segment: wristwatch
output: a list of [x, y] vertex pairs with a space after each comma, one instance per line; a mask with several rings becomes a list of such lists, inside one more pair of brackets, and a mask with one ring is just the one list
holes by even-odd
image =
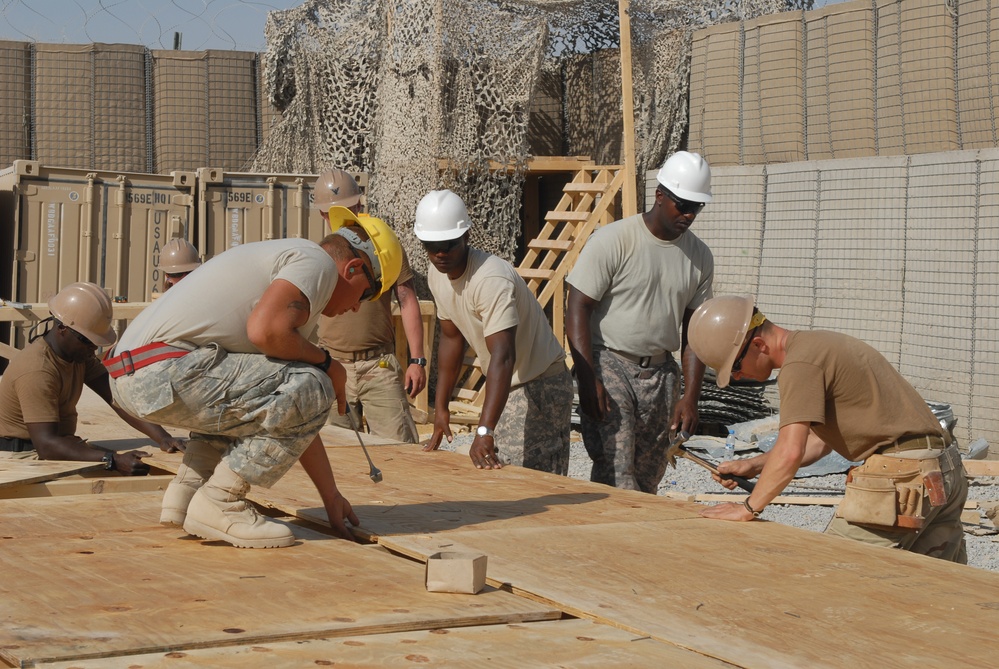
[[750, 504], [748, 500], [748, 495], [744, 502], [744, 507], [752, 514], [754, 518], [760, 518], [760, 511], [754, 510]]
[[312, 363], [323, 372], [328, 372], [330, 366], [332, 362], [332, 357], [329, 351], [325, 349], [323, 349], [325, 355], [325, 359], [320, 363]]
[[104, 463], [105, 470], [113, 470], [115, 467], [115, 461], [113, 452], [107, 451], [103, 456], [101, 461]]
[[483, 425], [479, 425], [476, 430], [476, 435], [480, 437], [493, 437], [494, 432], [493, 429]]
[[427, 364], [427, 359], [424, 357], [417, 358], [409, 358], [407, 363], [411, 365], [413, 364], [417, 364], [425, 368]]

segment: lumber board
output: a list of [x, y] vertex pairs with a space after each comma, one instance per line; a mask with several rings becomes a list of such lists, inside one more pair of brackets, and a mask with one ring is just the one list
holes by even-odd
[[87, 494], [101, 494], [127, 492], [163, 491], [172, 479], [173, 475], [149, 475], [144, 476], [82, 477], [76, 477], [0, 488], [0, 499], [39, 497], [48, 497]]
[[[419, 445], [369, 446], [371, 458], [383, 474], [383, 481], [374, 485], [368, 476], [369, 467], [360, 448], [327, 448], [338, 487], [360, 518], [361, 527], [354, 529], [357, 535], [370, 541], [381, 535], [447, 531], [470, 527], [517, 527], [616, 522], [634, 519], [679, 519], [699, 517], [700, 505], [512, 466], [496, 470], [477, 470], [466, 455], [446, 451], [424, 452]], [[248, 497], [254, 502], [322, 525], [328, 523], [319, 496], [304, 470], [297, 463], [272, 489], [252, 488]], [[180, 459], [177, 454], [156, 454], [146, 461], [167, 471], [176, 471]]]
[[27, 484], [42, 482], [79, 474], [85, 472], [99, 471], [104, 469], [104, 464], [99, 462], [63, 461], [53, 460], [14, 460], [0, 459], [0, 489], [18, 487]]
[[446, 534], [382, 537], [379, 544], [407, 555], [424, 557], [444, 546], [463, 546], [489, 555], [487, 582], [562, 608], [571, 615], [592, 619], [750, 669], [769, 667], [994, 667], [995, 631], [999, 625], [999, 576], [991, 572], [767, 522], [740, 523], [701, 519], [674, 522], [656, 521], [515, 529], [465, 530]]
[[999, 476], [999, 460], [964, 460], [963, 463], [968, 477], [980, 477]]
[[474, 596], [426, 592], [423, 565], [354, 543], [333, 538], [290, 524], [299, 542], [290, 548], [246, 551], [217, 542], [205, 542], [158, 524], [160, 494], [124, 493], [111, 495], [0, 501], [5, 540], [0, 543], [0, 557], [4, 564], [4, 595], [0, 602], [0, 659], [17, 666], [51, 662], [304, 639], [558, 619], [558, 609], [490, 588]]
[[[769, 504], [774, 505], [808, 505], [837, 506], [843, 499], [843, 495], [822, 496], [809, 494], [793, 495], [788, 494], [775, 497]], [[704, 493], [693, 496], [696, 502], [718, 502], [741, 503], [749, 497], [746, 493]], [[978, 500], [966, 500], [963, 508], [968, 509], [978, 508]]]
[[44, 665], [53, 669], [182, 669], [207, 666], [226, 669], [266, 666], [270, 669], [294, 669], [317, 666], [342, 666], [357, 669], [380, 669], [411, 666], [446, 667], [457, 669], [478, 669], [485, 666], [524, 667], [535, 669], [563, 669], [567, 667], [599, 669], [632, 669], [636, 667], [682, 667], [690, 669], [723, 669], [731, 665], [656, 641], [587, 620], [567, 620], [456, 628], [327, 639], [310, 639], [299, 641], [149, 654], [97, 660], [61, 662]]

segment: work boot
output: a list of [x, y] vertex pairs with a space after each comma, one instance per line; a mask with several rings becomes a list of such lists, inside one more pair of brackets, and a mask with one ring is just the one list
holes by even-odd
[[175, 477], [169, 484], [163, 496], [160, 523], [166, 525], [183, 526], [191, 498], [213, 472], [220, 460], [226, 444], [193, 439], [188, 441], [182, 462]]
[[241, 548], [270, 548], [290, 546], [295, 542], [295, 537], [287, 527], [279, 523], [263, 518], [245, 498], [251, 486], [222, 460], [216, 467], [213, 474], [193, 496], [188, 507], [183, 529], [190, 534], [209, 540], [223, 541]]

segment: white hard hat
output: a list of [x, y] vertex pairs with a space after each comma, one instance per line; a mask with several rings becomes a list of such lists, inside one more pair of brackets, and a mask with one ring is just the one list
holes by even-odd
[[416, 210], [414, 233], [422, 241], [444, 241], [458, 238], [470, 228], [471, 224], [465, 204], [459, 196], [450, 190], [432, 191], [422, 198]]
[[700, 154], [684, 151], [678, 151], [667, 159], [657, 174], [657, 182], [680, 199], [703, 203], [709, 203], [712, 199], [710, 188], [711, 172], [709, 165]]

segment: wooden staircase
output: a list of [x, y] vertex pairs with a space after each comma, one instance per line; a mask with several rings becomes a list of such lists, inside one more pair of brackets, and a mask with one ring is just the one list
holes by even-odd
[[[527, 253], [517, 269], [518, 274], [525, 280], [549, 318], [555, 335], [568, 352], [564, 325], [566, 286], [565, 280], [586, 241], [595, 229], [613, 221], [619, 205], [626, 172], [619, 166], [593, 166], [577, 169], [573, 178], [563, 189], [563, 195], [556, 208], [546, 214], [544, 224], [537, 237], [527, 243]], [[461, 383], [456, 388], [449, 406], [452, 423], [476, 424], [484, 398], [485, 378], [478, 359], [469, 348], [460, 377]]]

